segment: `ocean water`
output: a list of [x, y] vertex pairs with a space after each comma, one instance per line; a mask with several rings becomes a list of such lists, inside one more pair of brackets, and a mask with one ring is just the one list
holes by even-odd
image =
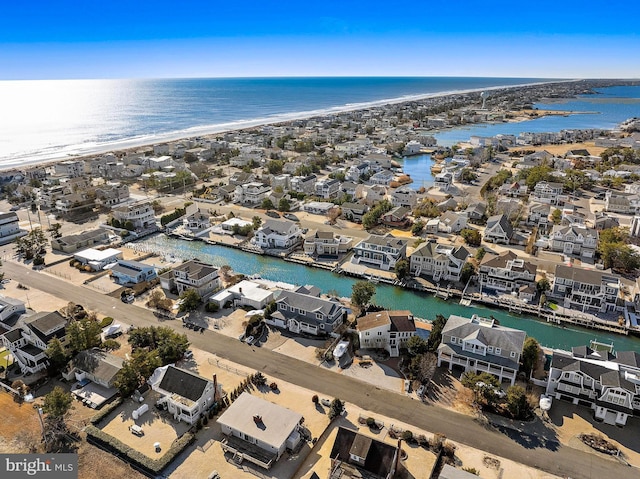
[[484, 89], [493, 87], [533, 83], [544, 80], [528, 78], [458, 78], [432, 77], [410, 78], [356, 78], [331, 78], [206, 79], [6, 81], [0, 82], [0, 168], [121, 148], [285, 120], [458, 91]]

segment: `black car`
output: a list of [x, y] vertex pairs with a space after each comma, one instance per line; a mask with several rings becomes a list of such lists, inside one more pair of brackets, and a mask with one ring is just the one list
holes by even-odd
[[283, 215], [284, 217], [285, 218], [291, 221], [298, 222], [300, 221], [298, 217], [296, 215], [289, 213], [287, 213]]
[[271, 210], [269, 210], [265, 212], [266, 215], [273, 218], [280, 218], [280, 214], [278, 212]]

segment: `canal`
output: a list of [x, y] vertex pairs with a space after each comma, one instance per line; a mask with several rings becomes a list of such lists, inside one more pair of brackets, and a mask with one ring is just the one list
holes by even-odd
[[[494, 316], [502, 325], [526, 331], [528, 335], [536, 338], [544, 346], [569, 350], [572, 346], [588, 345], [590, 340], [596, 340], [607, 343], [614, 342], [615, 350], [640, 350], [640, 339], [573, 327], [559, 327], [530, 317], [510, 315], [506, 311], [476, 306], [468, 307], [459, 305], [456, 301], [445, 301], [428, 294], [382, 284], [378, 284], [373, 302], [390, 309], [408, 309], [417, 317], [433, 320], [438, 313], [446, 317], [452, 314], [470, 317], [473, 313], [485, 317]], [[147, 251], [153, 251], [164, 256], [172, 256], [182, 259], [191, 259], [196, 258], [219, 267], [228, 264], [234, 271], [249, 275], [257, 274], [265, 279], [299, 285], [311, 284], [317, 286], [325, 293], [332, 291], [343, 297], [350, 297], [352, 287], [356, 279], [336, 274], [326, 270], [307, 267], [272, 257], [257, 255], [224, 246], [211, 245], [197, 241], [185, 241], [158, 234], [137, 242]]]

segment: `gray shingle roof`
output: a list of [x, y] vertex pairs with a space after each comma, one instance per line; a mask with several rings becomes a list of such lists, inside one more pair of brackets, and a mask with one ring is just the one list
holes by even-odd
[[208, 380], [191, 372], [169, 365], [160, 383], [159, 387], [165, 391], [177, 394], [194, 402], [199, 400], [204, 393]]
[[481, 330], [486, 341], [486, 345], [501, 349], [505, 351], [515, 351], [521, 354], [527, 334], [523, 331], [494, 324], [491, 326], [482, 324], [475, 318], [467, 318], [455, 315], [451, 315], [444, 326], [442, 333], [447, 335], [464, 338], [477, 331]]

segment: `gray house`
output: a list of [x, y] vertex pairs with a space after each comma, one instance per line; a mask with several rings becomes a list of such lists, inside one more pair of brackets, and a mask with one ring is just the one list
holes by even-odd
[[276, 301], [277, 311], [273, 313], [270, 319], [265, 319], [266, 323], [297, 333], [303, 332], [315, 335], [333, 332], [341, 323], [345, 312], [344, 308], [339, 302], [290, 291], [282, 291]]

